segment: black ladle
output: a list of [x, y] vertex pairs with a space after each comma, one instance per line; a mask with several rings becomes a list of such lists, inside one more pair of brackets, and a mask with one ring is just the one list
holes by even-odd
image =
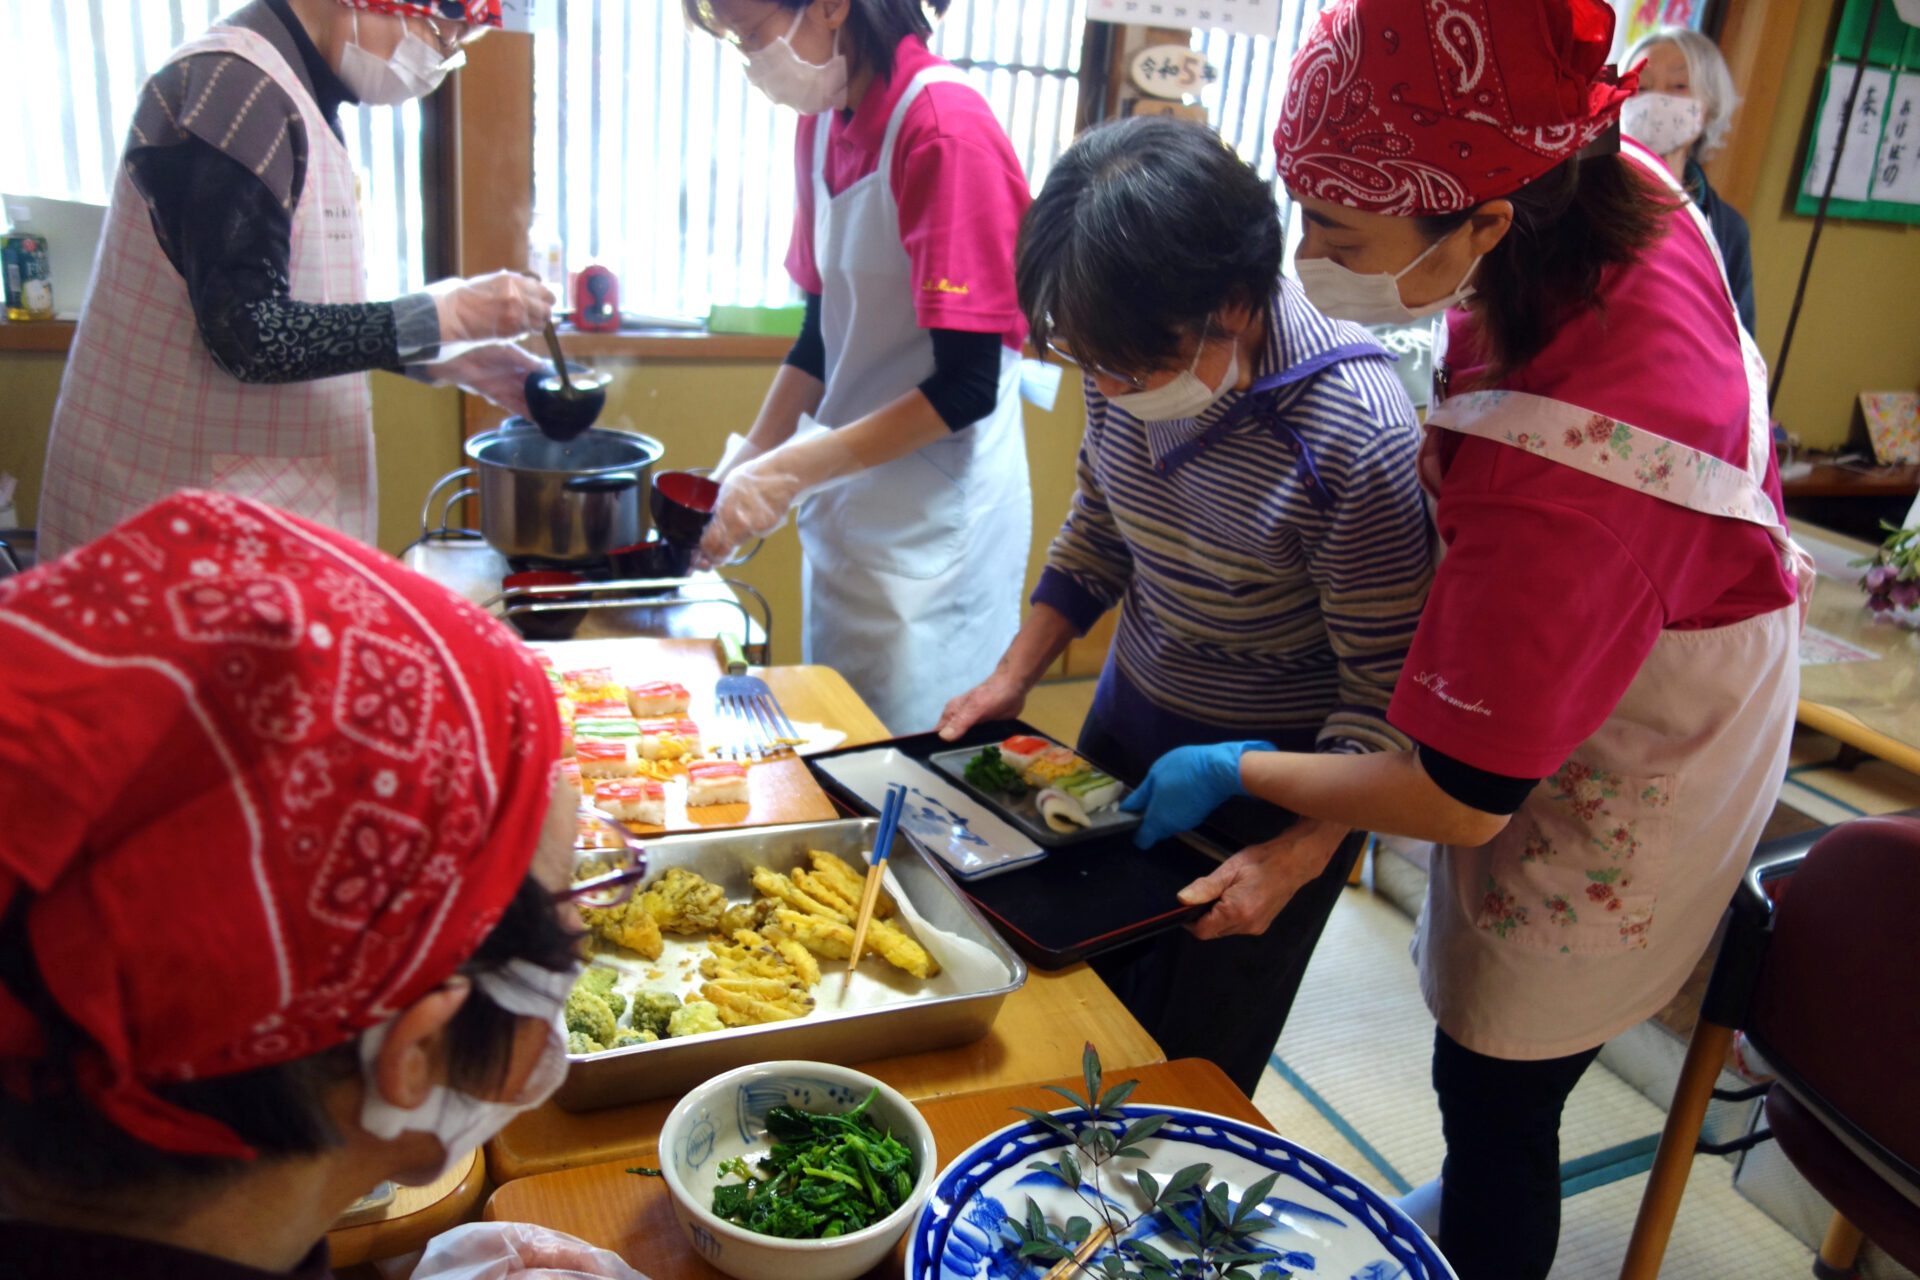
[[592, 426], [605, 405], [607, 376], [582, 369], [576, 375], [566, 362], [553, 324], [550, 319], [543, 330], [558, 376], [536, 369], [529, 374], [524, 386], [530, 417], [543, 434], [559, 442], [569, 442]]

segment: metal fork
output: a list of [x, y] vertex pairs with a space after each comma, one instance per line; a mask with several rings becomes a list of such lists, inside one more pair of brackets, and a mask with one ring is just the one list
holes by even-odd
[[721, 678], [716, 684], [716, 698], [723, 711], [737, 721], [743, 730], [743, 741], [749, 750], [771, 756], [792, 750], [799, 736], [764, 682], [754, 677], [730, 676]]

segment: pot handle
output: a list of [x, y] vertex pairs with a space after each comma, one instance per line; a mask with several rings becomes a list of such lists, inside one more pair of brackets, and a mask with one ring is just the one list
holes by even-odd
[[581, 493], [611, 493], [635, 487], [642, 483], [642, 477], [636, 472], [618, 472], [602, 475], [589, 475], [574, 477], [563, 482], [562, 487], [566, 492]]
[[[467, 497], [478, 495], [478, 489], [471, 487], [463, 488], [451, 496], [441, 508], [441, 520], [437, 530], [431, 526], [430, 519], [436, 497], [451, 484], [476, 475], [475, 468], [463, 467], [443, 476], [432, 486], [423, 505], [421, 515], [421, 536], [423, 540], [436, 533], [457, 532], [448, 527], [447, 521], [453, 507]], [[456, 531], [463, 533], [475, 533], [471, 530], [462, 529]]]

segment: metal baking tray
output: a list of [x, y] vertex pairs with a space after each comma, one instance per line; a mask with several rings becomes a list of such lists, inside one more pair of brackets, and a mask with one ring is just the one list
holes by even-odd
[[[678, 1094], [720, 1072], [762, 1060], [803, 1059], [849, 1065], [880, 1058], [969, 1044], [987, 1034], [1006, 997], [1026, 983], [1028, 967], [911, 841], [897, 837], [887, 861], [905, 897], [930, 926], [977, 944], [1004, 968], [1004, 978], [975, 989], [844, 1011], [829, 1010], [842, 967], [823, 961], [823, 980], [815, 990], [822, 1006], [803, 1019], [714, 1032], [570, 1058], [569, 1074], [553, 1100], [566, 1111], [580, 1112]], [[824, 849], [860, 866], [871, 848], [878, 821], [866, 818], [659, 838], [646, 844], [654, 873], [685, 866], [723, 888], [734, 902], [752, 896], [750, 873], [757, 864], [783, 872], [805, 865], [807, 849]]]
[[[1062, 831], [1050, 827], [1036, 806], [1038, 788], [1030, 788], [1026, 795], [1017, 800], [1003, 792], [989, 792], [973, 784], [964, 776], [968, 763], [983, 750], [984, 746], [962, 748], [931, 754], [926, 762], [1044, 847], [1057, 848], [1136, 828], [1142, 820], [1142, 814], [1122, 812], [1114, 806], [1090, 815], [1091, 826]], [[1133, 790], [1123, 782], [1121, 794], [1115, 801], [1115, 806]], [[1056, 746], [1062, 745], [1043, 735], [1037, 735]], [[1100, 768], [1098, 762], [1088, 761], [1096, 769]]]

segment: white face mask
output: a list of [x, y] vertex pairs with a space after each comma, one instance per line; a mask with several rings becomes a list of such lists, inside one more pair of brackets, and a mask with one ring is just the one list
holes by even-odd
[[352, 37], [343, 48], [339, 73], [342, 81], [361, 103], [368, 105], [394, 105], [425, 96], [438, 87], [450, 70], [464, 61], [463, 54], [448, 59], [431, 43], [414, 34], [410, 28], [403, 28], [402, 38], [392, 54], [384, 60], [370, 53], [358, 43], [358, 10], [354, 10]]
[[402, 1109], [384, 1100], [375, 1081], [374, 1064], [393, 1023], [388, 1022], [364, 1031], [359, 1042], [364, 1090], [360, 1121], [362, 1128], [377, 1138], [391, 1140], [403, 1132], [420, 1132], [436, 1137], [446, 1152], [439, 1169], [411, 1171], [393, 1180], [416, 1187], [436, 1182], [519, 1115], [544, 1103], [564, 1081], [568, 1068], [563, 1010], [578, 971], [556, 972], [516, 959], [499, 972], [478, 975], [474, 985], [505, 1011], [547, 1022], [547, 1040], [518, 1097], [508, 1101], [485, 1100], [441, 1085], [434, 1086], [420, 1106]]
[[1232, 353], [1225, 373], [1218, 387], [1210, 387], [1199, 378], [1195, 371], [1206, 345], [1204, 335], [1191, 366], [1166, 384], [1156, 388], [1109, 397], [1109, 403], [1141, 422], [1173, 421], [1196, 418], [1233, 389], [1238, 380], [1238, 341], [1234, 339]]
[[1636, 95], [1622, 104], [1621, 131], [1663, 157], [1692, 144], [1702, 133], [1704, 126], [1704, 106], [1698, 99], [1671, 94], [1647, 92]]
[[838, 51], [839, 31], [834, 31], [834, 51], [824, 64], [813, 64], [804, 60], [791, 45], [791, 38], [804, 19], [806, 9], [800, 9], [785, 35], [761, 49], [745, 53], [747, 79], [776, 105], [787, 107], [805, 116], [845, 107], [848, 85], [848, 71], [846, 57]]
[[1398, 282], [1444, 242], [1445, 237], [1429, 246], [1401, 271], [1388, 273], [1358, 273], [1327, 258], [1296, 259], [1296, 272], [1311, 304], [1329, 318], [1347, 320], [1364, 325], [1409, 324], [1438, 313], [1470, 297], [1474, 291], [1469, 282], [1480, 259], [1476, 255], [1456, 288], [1446, 295], [1417, 307], [1410, 307], [1402, 300]]

